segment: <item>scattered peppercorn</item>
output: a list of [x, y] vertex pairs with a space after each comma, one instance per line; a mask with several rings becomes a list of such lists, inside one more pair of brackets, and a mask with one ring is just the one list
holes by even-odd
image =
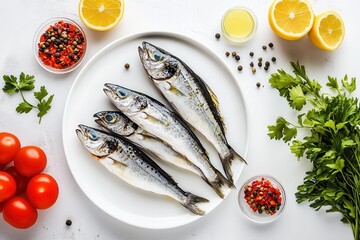
[[262, 62], [263, 58], [261, 57], [259, 57], [258, 60], [260, 62]]
[[266, 50], [267, 48], [264, 44], [262, 47], [263, 50]]
[[240, 56], [238, 55], [235, 56], [236, 61], [239, 61], [240, 60]]
[[254, 56], [254, 52], [250, 52], [249, 54], [252, 58]]
[[71, 226], [72, 225], [72, 221], [68, 219], [67, 221], [66, 219], [66, 224], [67, 226]]
[[276, 58], [274, 57], [272, 57], [271, 60], [272, 62], [276, 62]]
[[258, 62], [258, 66], [261, 67], [262, 67], [262, 62]]
[[267, 45], [271, 48], [273, 48], [273, 46], [274, 46], [272, 42], [271, 42]]
[[254, 67], [254, 63], [252, 62], [250, 62], [250, 67]]
[[215, 36], [216, 39], [220, 39], [221, 35], [218, 33], [216, 33]]
[[124, 65], [125, 69], [129, 69], [130, 68], [130, 64], [127, 63]]
[[237, 67], [238, 71], [242, 71], [243, 69], [242, 65], [240, 65]]
[[256, 85], [258, 88], [261, 86], [260, 82], [257, 82]]
[[256, 69], [254, 68], [252, 68], [252, 73], [255, 74], [256, 73]]
[[227, 58], [230, 54], [228, 51], [227, 51], [225, 54]]
[[265, 66], [264, 69], [266, 72], [268, 70], [268, 66]]
[[237, 55], [236, 52], [232, 52], [232, 56], [235, 57]]
[[270, 62], [268, 61], [266, 61], [265, 64], [265, 66], [269, 67], [270, 66]]

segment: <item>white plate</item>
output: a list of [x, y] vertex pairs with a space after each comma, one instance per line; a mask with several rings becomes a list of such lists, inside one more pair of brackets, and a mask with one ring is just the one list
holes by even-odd
[[[201, 217], [190, 213], [178, 203], [165, 197], [137, 189], [127, 184], [109, 172], [88, 154], [87, 150], [83, 147], [75, 134], [75, 130], [80, 123], [97, 127], [92, 115], [98, 111], [115, 109], [103, 92], [103, 85], [107, 82], [115, 83], [147, 94], [165, 103], [152, 83], [147, 77], [143, 69], [137, 53], [137, 48], [144, 40], [148, 41], [169, 51], [180, 58], [205, 80], [218, 96], [221, 110], [227, 127], [227, 137], [230, 145], [240, 154], [246, 158], [248, 145], [248, 123], [245, 103], [241, 92], [231, 71], [216, 54], [198, 42], [179, 34], [160, 32], [150, 32], [137, 34], [125, 37], [110, 44], [95, 55], [82, 69], [74, 82], [69, 94], [65, 107], [63, 121], [63, 145], [69, 167], [75, 179], [83, 191], [94, 204], [113, 217], [129, 224], [145, 228], [162, 229], [180, 226], [195, 221]], [[210, 200], [211, 202], [200, 206], [208, 213], [217, 207], [222, 201], [208, 185], [199, 177], [195, 175], [162, 163], [155, 159], [179, 184], [181, 188]], [[214, 166], [223, 172], [220, 161], [213, 147], [204, 139], [200, 135], [200, 139], [209, 153], [210, 158]], [[239, 180], [244, 164], [236, 162], [233, 167], [235, 181]], [[124, 70], [124, 63], [130, 63], [130, 69]], [[231, 191], [226, 188], [226, 196]]]

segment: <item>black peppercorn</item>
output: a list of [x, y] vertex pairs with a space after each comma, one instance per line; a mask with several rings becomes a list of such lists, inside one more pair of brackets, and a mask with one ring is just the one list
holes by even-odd
[[265, 66], [269, 67], [270, 66], [270, 62], [268, 61], [266, 61], [265, 64]]
[[272, 42], [271, 42], [267, 45], [271, 48], [274, 46]]
[[67, 221], [66, 219], [66, 224], [67, 226], [71, 226], [72, 225], [72, 221], [68, 219]]
[[262, 45], [262, 49], [265, 50], [268, 48], [264, 45], [263, 47]]
[[252, 58], [254, 56], [254, 52], [250, 52], [249, 54]]
[[125, 69], [129, 69], [130, 68], [130, 64], [127, 63], [124, 65]]
[[256, 85], [258, 88], [261, 86], [260, 82], [257, 82]]
[[272, 57], [271, 60], [272, 62], [276, 62], [276, 58], [274, 57]]
[[250, 62], [250, 67], [254, 67], [254, 63], [252, 62]]
[[262, 67], [262, 62], [258, 62], [258, 66], [261, 67]]
[[230, 54], [228, 51], [227, 51], [225, 54], [227, 58]]
[[238, 55], [235, 56], [236, 61], [239, 61], [240, 60], [240, 56]]
[[218, 33], [216, 33], [215, 36], [216, 39], [220, 39], [221, 35]]
[[242, 65], [240, 65], [237, 67], [238, 71], [242, 71], [243, 69]]

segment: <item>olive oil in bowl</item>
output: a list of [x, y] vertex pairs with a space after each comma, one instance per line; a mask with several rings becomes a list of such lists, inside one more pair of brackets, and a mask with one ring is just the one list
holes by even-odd
[[222, 19], [222, 30], [226, 38], [232, 43], [237, 44], [245, 42], [251, 39], [254, 35], [257, 29], [257, 21], [256, 17], [253, 12], [246, 8], [242, 7], [234, 7], [227, 11], [224, 15]]

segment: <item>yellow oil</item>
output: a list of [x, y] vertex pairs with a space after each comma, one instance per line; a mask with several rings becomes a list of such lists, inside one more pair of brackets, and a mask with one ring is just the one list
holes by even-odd
[[252, 15], [246, 9], [238, 8], [234, 8], [236, 9], [232, 9], [227, 12], [223, 19], [223, 27], [224, 31], [229, 37], [234, 38], [238, 38], [238, 39], [247, 37], [253, 32], [254, 28], [254, 19]]

